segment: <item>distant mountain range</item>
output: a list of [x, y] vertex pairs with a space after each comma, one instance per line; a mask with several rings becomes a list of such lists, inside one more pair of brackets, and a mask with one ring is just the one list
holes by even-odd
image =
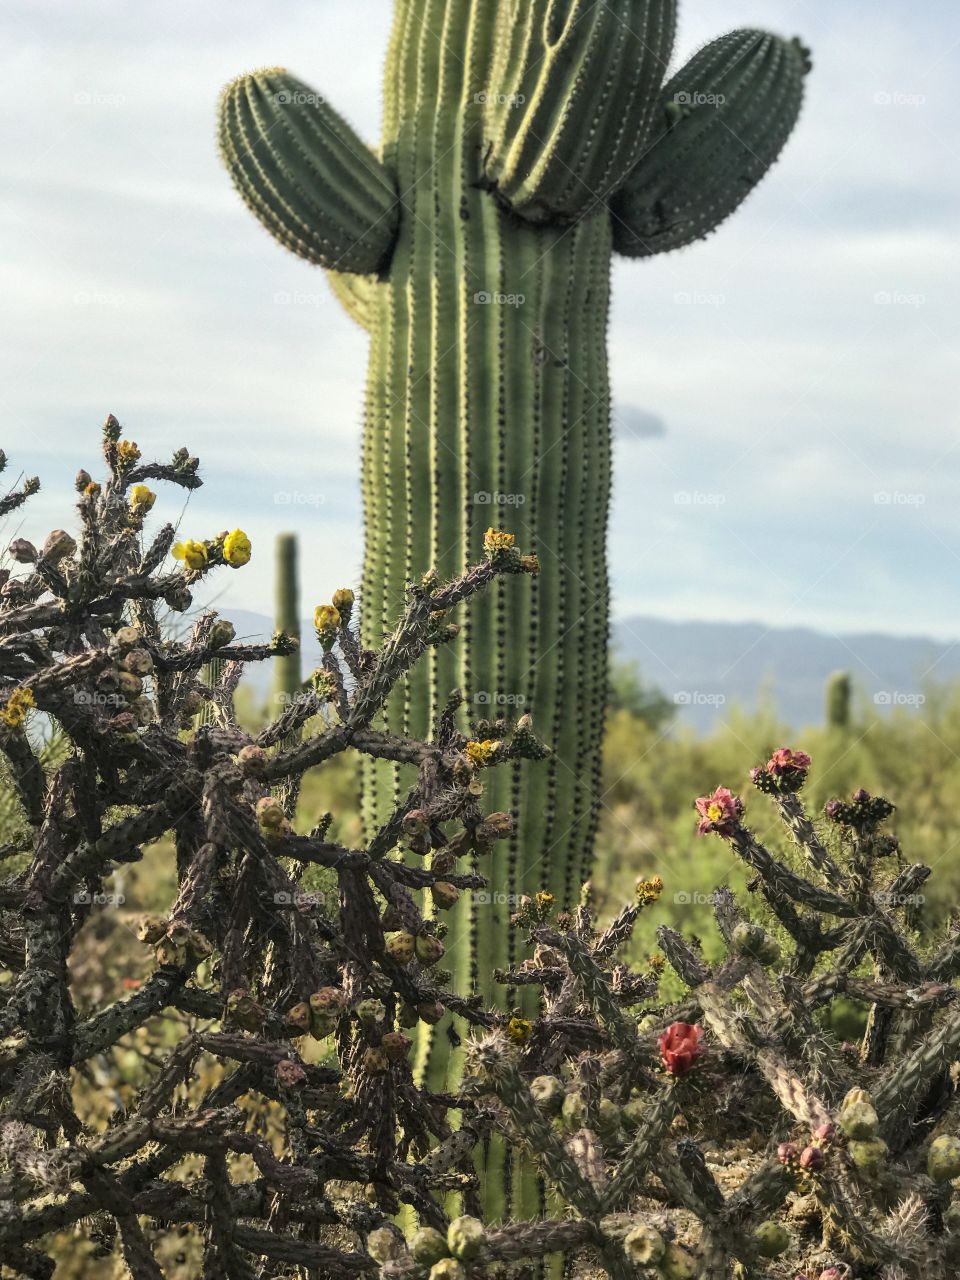
[[[736, 705], [753, 710], [761, 699], [774, 706], [780, 718], [793, 729], [823, 722], [825, 684], [833, 672], [844, 669], [854, 678], [855, 701], [883, 711], [899, 707], [911, 710], [920, 705], [930, 684], [960, 678], [960, 644], [940, 643], [923, 637], [909, 638], [872, 634], [829, 634], [808, 629], [769, 628], [752, 623], [674, 622], [639, 616], [614, 623], [613, 636], [616, 657], [635, 663], [644, 684], [658, 687], [678, 708], [676, 723], [704, 732], [716, 725]], [[242, 640], [268, 639], [272, 631], [272, 621], [260, 613], [235, 609], [226, 611]], [[312, 670], [321, 659], [311, 622], [302, 623], [304, 671]], [[244, 681], [265, 694], [270, 680], [268, 665], [249, 665]]]

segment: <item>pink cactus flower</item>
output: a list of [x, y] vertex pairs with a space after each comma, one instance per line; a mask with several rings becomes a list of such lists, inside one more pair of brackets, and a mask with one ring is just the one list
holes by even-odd
[[669, 1073], [678, 1076], [683, 1076], [689, 1073], [703, 1052], [701, 1042], [703, 1034], [702, 1028], [698, 1025], [677, 1022], [670, 1025], [659, 1038], [658, 1042], [663, 1063]]
[[697, 829], [697, 834], [702, 836], [714, 832], [728, 838], [733, 834], [743, 810], [742, 800], [726, 788], [718, 786], [712, 795], [697, 798], [695, 803], [700, 819]]

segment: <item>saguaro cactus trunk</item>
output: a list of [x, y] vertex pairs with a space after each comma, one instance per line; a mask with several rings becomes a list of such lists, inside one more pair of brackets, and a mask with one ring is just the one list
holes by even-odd
[[[513, 960], [512, 897], [545, 888], [569, 905], [589, 867], [600, 798], [599, 763], [607, 677], [608, 594], [605, 540], [610, 482], [609, 393], [605, 336], [612, 250], [643, 257], [705, 236], [738, 205], [776, 157], [799, 111], [807, 56], [799, 44], [752, 31], [739, 31], [709, 46], [664, 86], [674, 35], [675, 0], [398, 0], [386, 70], [384, 131], [377, 157], [322, 98], [280, 69], [253, 73], [227, 86], [221, 105], [220, 142], [226, 164], [244, 200], [283, 245], [330, 270], [334, 290], [371, 338], [363, 449], [366, 540], [362, 606], [367, 643], [377, 640], [396, 612], [408, 580], [428, 566], [453, 575], [477, 555], [487, 525], [510, 530], [542, 563], [532, 600], [528, 584], [505, 583], [480, 604], [456, 644], [434, 652], [429, 670], [411, 677], [387, 710], [391, 729], [421, 732], [451, 688], [462, 687], [476, 716], [530, 712], [555, 753], [546, 765], [518, 766], [506, 784], [491, 783], [485, 802], [519, 817], [514, 834], [489, 866], [490, 893], [462, 900], [452, 914], [447, 954], [456, 982], [495, 1000], [494, 970]], [[375, 825], [402, 792], [404, 779], [371, 764], [365, 782], [366, 818]], [[450, 1047], [443, 1027], [425, 1042], [420, 1060], [438, 1086], [447, 1074]]]
[[[293, 533], [277, 534], [275, 548], [275, 629], [300, 640], [297, 536]], [[273, 715], [278, 716], [287, 708], [301, 690], [301, 656], [299, 646], [294, 652], [275, 657], [273, 661]]]

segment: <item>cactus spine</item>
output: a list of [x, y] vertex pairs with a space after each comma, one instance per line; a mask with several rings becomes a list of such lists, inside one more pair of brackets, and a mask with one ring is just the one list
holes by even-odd
[[[275, 590], [275, 630], [300, 640], [298, 573], [298, 547], [296, 534], [282, 533], [276, 537]], [[273, 715], [278, 716], [287, 709], [301, 688], [301, 665], [300, 652], [298, 647], [294, 652], [276, 656], [273, 661]]]
[[[246, 203], [281, 243], [326, 268], [347, 311], [371, 333], [362, 462], [366, 536], [363, 591], [365, 642], [376, 643], [401, 604], [407, 580], [423, 563], [451, 576], [477, 555], [487, 525], [514, 531], [543, 566], [532, 607], [505, 581], [479, 603], [456, 644], [434, 651], [425, 673], [412, 675], [387, 707], [388, 726], [403, 733], [424, 730], [451, 688], [462, 686], [475, 716], [493, 719], [514, 707], [529, 709], [555, 752], [547, 766], [521, 767], [488, 786], [484, 804], [518, 814], [517, 830], [485, 866], [498, 897], [485, 903], [465, 894], [451, 914], [447, 958], [457, 984], [496, 999], [492, 972], [514, 961], [508, 897], [545, 888], [569, 905], [589, 865], [599, 806], [600, 749], [607, 680], [608, 596], [605, 539], [610, 481], [609, 393], [606, 341], [611, 251], [642, 257], [705, 235], [736, 207], [775, 159], [799, 112], [807, 56], [798, 43], [744, 30], [711, 45], [662, 90], [674, 36], [675, 0], [398, 0], [386, 67], [384, 129], [379, 158], [366, 149], [328, 104], [282, 70], [256, 72], [228, 85], [221, 104], [220, 145], [227, 168]], [[372, 828], [384, 820], [408, 783], [393, 770], [371, 762], [365, 778], [366, 820]], [[421, 1045], [420, 1066], [442, 1088], [451, 1056], [442, 1027]], [[675, 83], [687, 86], [688, 98], [675, 102]]]

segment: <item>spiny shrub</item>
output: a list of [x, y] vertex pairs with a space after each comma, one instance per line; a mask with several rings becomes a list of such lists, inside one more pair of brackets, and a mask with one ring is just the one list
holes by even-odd
[[[480, 725], [473, 739], [456, 728], [458, 694], [449, 696], [430, 742], [383, 732], [374, 724], [397, 681], [430, 648], [456, 635], [447, 613], [506, 574], [536, 571], [505, 533], [490, 533], [482, 562], [449, 583], [431, 573], [409, 589], [409, 602], [396, 628], [376, 651], [361, 648], [351, 627], [354, 594], [344, 589], [315, 611], [324, 660], [301, 697], [255, 737], [243, 732], [233, 716], [232, 695], [245, 663], [288, 653], [294, 642], [280, 633], [268, 644], [237, 644], [230, 624], [207, 612], [181, 642], [166, 635], [161, 610], [186, 611], [196, 585], [216, 566], [241, 567], [251, 555], [243, 530], [177, 542], [170, 524], [145, 543], [142, 525], [156, 498], [149, 480], [198, 487], [198, 461], [180, 449], [168, 465], [146, 464], [111, 416], [104, 428], [105, 480], [78, 475], [78, 535], [55, 529], [39, 548], [22, 538], [13, 542], [0, 596], [0, 746], [23, 818], [22, 837], [2, 849], [14, 869], [0, 888], [4, 961], [11, 973], [0, 989], [0, 1264], [33, 1278], [53, 1275], [50, 1234], [75, 1228], [105, 1256], [118, 1247], [133, 1276], [160, 1276], [153, 1240], [164, 1225], [195, 1233], [204, 1275], [252, 1277], [255, 1255], [265, 1276], [302, 1266], [325, 1276], [353, 1276], [377, 1269], [366, 1251], [341, 1247], [351, 1234], [357, 1244], [407, 1203], [431, 1224], [443, 1221], [427, 1152], [452, 1140], [444, 1101], [417, 1090], [407, 1058], [411, 1043], [400, 1028], [456, 1015], [462, 1025], [498, 1026], [478, 999], [453, 993], [441, 968], [445, 929], [438, 912], [485, 882], [475, 867], [511, 829], [510, 817], [482, 808], [486, 769], [545, 752], [526, 721]], [[143, 919], [139, 936], [154, 955], [153, 972], [133, 995], [92, 1009], [71, 982], [70, 958], [82, 930], [113, 903], [109, 877], [160, 837], [172, 838], [177, 891], [164, 914]], [[303, 836], [291, 824], [303, 772], [347, 750], [416, 766], [416, 782], [363, 848], [344, 847], [330, 837], [327, 819]], [[143, 1066], [141, 1088], [100, 1132], [90, 1124], [73, 1092], [84, 1077], [117, 1079], [136, 1032], [163, 1012], [189, 1014], [190, 1026]], [[69, 744], [53, 766], [40, 754], [32, 722], [43, 714]], [[264, 1098], [279, 1108], [278, 1154], [252, 1120]], [[309, 867], [324, 868], [335, 887], [332, 904], [303, 890], [302, 877]], [[39, 487], [33, 480], [0, 500], [0, 516], [13, 511]], [[211, 1060], [223, 1068], [211, 1088], [196, 1088]], [[246, 1160], [243, 1184], [231, 1178], [240, 1156]], [[307, 1047], [322, 1040], [328, 1061]], [[217, 670], [216, 688], [199, 676]]]

